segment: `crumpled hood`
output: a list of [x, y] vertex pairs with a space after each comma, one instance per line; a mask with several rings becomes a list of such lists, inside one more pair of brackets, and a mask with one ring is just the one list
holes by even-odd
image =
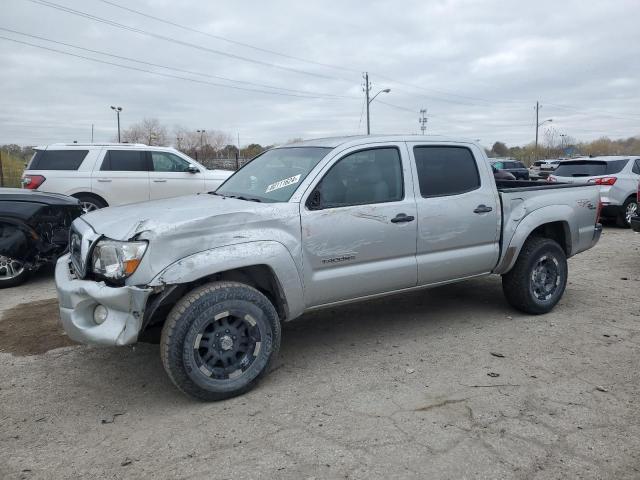
[[165, 199], [107, 208], [89, 213], [82, 217], [96, 232], [114, 240], [149, 239], [156, 237], [170, 237], [187, 235], [192, 239], [200, 234], [209, 235], [216, 231], [225, 230], [239, 230], [246, 224], [268, 218], [278, 218], [276, 204], [254, 202], [229, 198], [204, 193], [200, 194]]

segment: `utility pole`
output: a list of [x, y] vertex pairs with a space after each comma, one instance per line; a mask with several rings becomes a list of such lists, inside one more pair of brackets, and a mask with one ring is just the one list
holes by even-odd
[[116, 112], [117, 116], [117, 120], [118, 138], [118, 143], [121, 143], [120, 126], [120, 112], [123, 110], [122, 107], [111, 106], [110, 108]]
[[92, 124], [91, 127], [91, 143], [94, 143], [94, 124]]
[[545, 124], [546, 123], [553, 122], [553, 119], [547, 119], [541, 122], [539, 122], [539, 112], [540, 108], [542, 108], [539, 104], [538, 100], [536, 103], [535, 111], [536, 109], [536, 123], [535, 146], [535, 151], [534, 153], [536, 162], [538, 159], [538, 139], [539, 127]]
[[428, 121], [426, 116], [427, 112], [427, 110], [425, 109], [421, 109], [420, 112], [421, 117], [419, 119], [420, 128], [422, 132], [423, 136], [425, 134], [427, 122]]
[[535, 109], [536, 111], [536, 122], [535, 143], [535, 148], [534, 152], [535, 158], [534, 160], [537, 161], [538, 159], [538, 139], [539, 119], [539, 103], [537, 100]]
[[366, 97], [366, 115], [367, 131], [367, 135], [370, 135], [370, 99], [369, 99], [371, 87], [369, 81], [368, 72], [365, 72], [364, 76], [365, 82], [364, 89]]
[[363, 89], [365, 91], [366, 99], [366, 104], [367, 126], [367, 135], [370, 135], [370, 105], [377, 96], [381, 93], [389, 93], [391, 90], [388, 88], [378, 91], [374, 96], [370, 98], [371, 85], [369, 79], [368, 72], [365, 72], [363, 77], [365, 82]]
[[3, 187], [4, 185], [3, 162], [2, 164], [2, 152], [0, 149], [0, 187]]

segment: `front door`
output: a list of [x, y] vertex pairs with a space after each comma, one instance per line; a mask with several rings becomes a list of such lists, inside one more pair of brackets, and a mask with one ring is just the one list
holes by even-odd
[[305, 288], [305, 304], [309, 307], [416, 286], [416, 211], [410, 170], [404, 144], [348, 151], [324, 170], [320, 180], [305, 202], [300, 204]]
[[177, 155], [169, 152], [151, 151], [149, 154], [151, 158], [151, 168], [149, 173], [150, 181], [150, 199], [156, 199], [167, 198], [201, 192], [205, 190], [205, 184], [204, 173], [198, 170], [197, 172], [188, 170], [191, 164]]
[[418, 267], [418, 285], [425, 285], [448, 281], [489, 272], [495, 267], [499, 254], [499, 243], [501, 215], [499, 200], [491, 170], [484, 157], [475, 156], [470, 146], [444, 145], [423, 145], [415, 143], [409, 145], [418, 185], [416, 196], [418, 215], [417, 261]]

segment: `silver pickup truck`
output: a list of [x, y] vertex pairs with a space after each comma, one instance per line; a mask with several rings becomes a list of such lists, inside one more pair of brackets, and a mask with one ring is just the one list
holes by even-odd
[[62, 322], [70, 337], [85, 344], [130, 345], [150, 332], [161, 329], [161, 356], [167, 373], [176, 386], [185, 393], [204, 400], [222, 399], [248, 391], [265, 372], [280, 346], [281, 322], [292, 320], [309, 310], [499, 273], [507, 300], [516, 308], [533, 315], [549, 312], [561, 298], [567, 282], [567, 258], [592, 247], [600, 238], [598, 186], [545, 184], [523, 181], [495, 181], [485, 151], [475, 143], [436, 137], [408, 136], [367, 136], [320, 139], [269, 150], [248, 163], [214, 192], [111, 208], [90, 213], [74, 221], [70, 235], [70, 253], [57, 262], [56, 279]]

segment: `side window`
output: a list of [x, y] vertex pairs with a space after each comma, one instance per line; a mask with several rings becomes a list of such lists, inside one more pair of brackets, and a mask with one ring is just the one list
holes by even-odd
[[152, 170], [156, 172], [187, 172], [190, 165], [187, 161], [174, 154], [166, 152], [158, 152], [152, 151], [151, 156], [153, 169]]
[[27, 169], [34, 170], [77, 170], [84, 160], [88, 153], [88, 150], [37, 150], [32, 159]]
[[502, 162], [495, 162], [493, 164], [495, 168], [500, 170], [506, 168], [504, 163]]
[[516, 168], [523, 169], [527, 168], [526, 167], [523, 163], [518, 161], [519, 162], [514, 162], [515, 169]]
[[636, 174], [640, 174], [640, 159], [636, 159], [634, 163], [634, 165], [632, 169], [632, 172]]
[[377, 148], [351, 153], [334, 164], [316, 188], [320, 193], [320, 204], [323, 208], [382, 203], [402, 200], [404, 194], [401, 158], [397, 148]]
[[[480, 179], [475, 160], [470, 150], [464, 147], [430, 147], [414, 147], [414, 152], [421, 195], [427, 197], [454, 195], [471, 191], [480, 187]], [[496, 162], [495, 167], [500, 168], [502, 162]]]
[[142, 151], [126, 150], [109, 150], [105, 155], [101, 167], [101, 171], [148, 171], [146, 156], [146, 152]]

